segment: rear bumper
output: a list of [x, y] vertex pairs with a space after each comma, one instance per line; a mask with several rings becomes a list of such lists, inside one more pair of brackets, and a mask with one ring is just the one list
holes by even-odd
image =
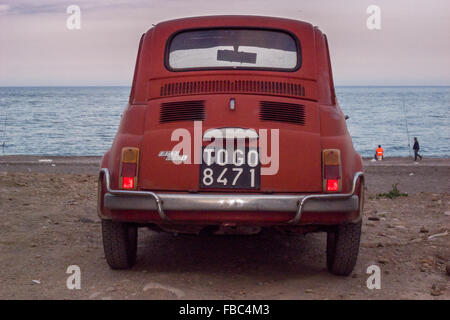
[[255, 212], [293, 212], [296, 216], [287, 222], [291, 224], [297, 224], [300, 220], [303, 212], [354, 212], [360, 209], [360, 199], [355, 193], [357, 181], [364, 178], [362, 171], [354, 175], [351, 192], [344, 194], [271, 195], [257, 194], [203, 194], [181, 193], [156, 193], [148, 191], [111, 190], [110, 185], [110, 177], [108, 169], [102, 168], [100, 172], [99, 183], [105, 180], [106, 191], [103, 200], [103, 208], [110, 210], [130, 210], [157, 211], [161, 219], [165, 221], [171, 221], [165, 213], [167, 211], [190, 211]]

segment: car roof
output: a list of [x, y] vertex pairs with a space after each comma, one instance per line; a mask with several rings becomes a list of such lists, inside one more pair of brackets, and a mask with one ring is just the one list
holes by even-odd
[[302, 21], [278, 17], [261, 16], [251, 15], [215, 15], [211, 16], [200, 16], [183, 18], [170, 20], [159, 23], [154, 27], [160, 31], [164, 31], [164, 29], [171, 29], [169, 30], [177, 29], [181, 30], [184, 29], [208, 27], [216, 27], [239, 26], [277, 28], [285, 29], [296, 28], [313, 28], [312, 24]]

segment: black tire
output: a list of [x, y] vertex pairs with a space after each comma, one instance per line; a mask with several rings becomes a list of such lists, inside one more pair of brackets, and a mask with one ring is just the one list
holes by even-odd
[[353, 270], [356, 264], [358, 254], [360, 245], [360, 241], [362, 221], [361, 220], [357, 223], [352, 223], [336, 226], [335, 229], [327, 233], [327, 267], [330, 272], [336, 275], [348, 276]]
[[102, 220], [102, 228], [103, 244], [105, 255], [107, 262], [112, 269], [128, 269], [135, 265], [137, 253], [137, 227], [131, 224], [106, 220]]

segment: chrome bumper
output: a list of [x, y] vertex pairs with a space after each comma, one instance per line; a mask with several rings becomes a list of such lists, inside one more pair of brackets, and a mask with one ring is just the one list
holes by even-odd
[[295, 217], [287, 223], [294, 224], [299, 222], [303, 211], [312, 212], [344, 212], [357, 211], [359, 208], [359, 197], [354, 194], [358, 178], [364, 179], [363, 172], [357, 172], [354, 177], [352, 189], [350, 193], [342, 194], [320, 194], [302, 195], [238, 194], [216, 194], [156, 193], [148, 191], [111, 190], [110, 185], [110, 177], [108, 169], [101, 168], [99, 178], [100, 184], [104, 175], [106, 186], [106, 192], [104, 196], [104, 207], [113, 210], [157, 210], [159, 215], [163, 220], [170, 221], [165, 212], [174, 210], [181, 211], [249, 211], [296, 212]]

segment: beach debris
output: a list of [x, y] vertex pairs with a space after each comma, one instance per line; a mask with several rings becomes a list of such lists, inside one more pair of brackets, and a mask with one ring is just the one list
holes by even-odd
[[428, 237], [429, 240], [433, 239], [437, 237], [447, 236], [448, 235], [448, 231], [446, 230], [445, 232], [432, 235]]
[[313, 293], [313, 290], [311, 289], [307, 289], [306, 288], [305, 293]]
[[447, 261], [446, 267], [447, 276], [448, 274], [450, 277], [450, 261], [448, 263]]
[[413, 176], [414, 174], [415, 173], [410, 173], [409, 176]]
[[431, 290], [430, 294], [433, 296], [438, 296], [443, 294], [443, 290], [442, 289], [439, 285], [435, 284], [433, 284], [431, 288]]
[[379, 217], [375, 216], [370, 216], [369, 215], [368, 220], [373, 221], [378, 221], [381, 219]]
[[86, 223], [94, 223], [95, 221], [91, 219], [83, 217], [82, 216], [79, 220], [79, 222]]
[[426, 226], [422, 226], [420, 229], [420, 233], [427, 233], [430, 231], [424, 227]]
[[443, 213], [445, 214], [443, 215], [450, 216], [450, 211], [447, 211]]
[[51, 159], [39, 159], [38, 162], [41, 163], [51, 163], [54, 161]]
[[172, 294], [176, 296], [177, 298], [181, 298], [185, 296], [185, 293], [181, 290], [173, 287], [167, 286], [155, 282], [151, 282], [147, 284], [146, 284], [143, 289], [144, 292], [150, 290], [158, 289], [167, 291]]
[[88, 298], [89, 299], [94, 299], [100, 295], [101, 295], [101, 292], [95, 292], [91, 294]]
[[35, 284], [41, 284], [40, 280], [33, 280], [31, 281]]

